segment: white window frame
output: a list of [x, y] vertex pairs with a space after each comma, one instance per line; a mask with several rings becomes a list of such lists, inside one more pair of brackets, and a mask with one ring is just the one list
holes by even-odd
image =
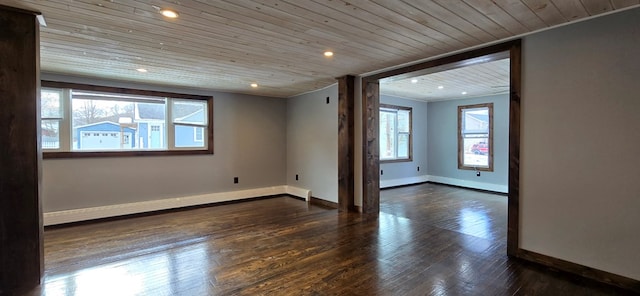
[[[169, 109], [167, 115], [170, 116], [171, 127], [170, 128], [172, 132], [171, 134], [170, 141], [174, 146], [173, 149], [178, 150], [200, 149], [202, 148], [186, 147], [175, 147], [175, 128], [178, 126], [194, 127], [194, 142], [198, 143], [202, 143], [205, 147], [208, 145], [208, 141], [206, 139], [205, 134], [207, 134], [207, 126], [206, 122], [208, 121], [208, 116], [212, 116], [205, 111], [204, 118], [205, 116], [204, 123], [182, 123], [177, 121], [177, 118], [173, 118], [173, 114]], [[196, 134], [195, 130], [198, 128], [204, 128], [202, 137], [204, 137], [199, 141], [196, 140]], [[171, 102], [171, 106], [182, 101], [187, 101], [182, 99], [175, 99]]]
[[57, 117], [53, 117], [41, 116], [41, 121], [42, 123], [46, 121], [52, 121], [57, 122], [58, 126], [58, 147], [54, 148], [44, 146], [44, 140], [41, 140], [41, 146], [44, 151], [60, 151], [64, 145], [62, 143], [62, 138], [61, 133], [63, 125], [63, 121], [65, 117], [64, 106], [64, 93], [62, 90], [53, 88], [41, 88], [41, 96], [43, 92], [54, 92], [58, 93], [60, 97], [59, 116]]
[[[380, 163], [391, 162], [407, 162], [412, 161], [412, 145], [413, 139], [412, 120], [413, 112], [411, 107], [398, 106], [394, 105], [386, 104], [380, 104], [379, 109], [380, 113], [384, 112], [395, 113], [396, 115], [394, 125], [394, 131], [395, 136], [394, 143], [394, 149], [395, 153], [394, 157], [390, 158], [382, 158], [382, 153], [380, 153]], [[407, 111], [409, 114], [409, 123], [408, 132], [398, 132], [398, 118], [397, 113], [400, 111]], [[407, 157], [398, 157], [398, 144], [400, 135], [408, 135], [408, 146]]]

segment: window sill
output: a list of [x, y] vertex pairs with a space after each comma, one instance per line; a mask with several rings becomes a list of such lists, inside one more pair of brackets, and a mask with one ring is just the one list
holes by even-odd
[[391, 163], [408, 162], [412, 162], [412, 158], [408, 158], [406, 159], [398, 159], [384, 160], [380, 160], [379, 163]]
[[213, 149], [212, 147], [206, 150], [179, 150], [147, 151], [106, 151], [84, 152], [43, 152], [43, 159], [52, 159], [75, 158], [94, 158], [117, 157], [129, 157], [152, 156], [170, 156], [193, 155], [213, 154]]
[[479, 168], [474, 167], [464, 166], [459, 166], [458, 169], [461, 170], [475, 171], [492, 172], [494, 171], [492, 167], [488, 167], [483, 168], [477, 167]]

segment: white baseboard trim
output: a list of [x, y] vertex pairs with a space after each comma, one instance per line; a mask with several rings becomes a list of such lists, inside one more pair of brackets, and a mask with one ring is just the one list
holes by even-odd
[[133, 214], [199, 205], [267, 196], [284, 194], [288, 194], [302, 198], [309, 202], [311, 193], [309, 190], [286, 185], [278, 186], [260, 188], [236, 191], [215, 193], [148, 201], [77, 209], [49, 212], [43, 214], [44, 222], [45, 226], [90, 220], [111, 217]]
[[309, 202], [311, 198], [311, 192], [310, 190], [296, 187], [287, 185], [285, 185], [286, 189], [286, 194], [287, 194], [303, 198], [305, 201]]
[[[139, 202], [95, 207], [49, 212], [43, 214], [45, 226], [127, 215], [162, 210], [244, 199], [281, 194], [287, 194], [299, 197], [309, 202], [311, 198], [311, 190], [286, 185], [276, 186], [236, 191], [215, 193]], [[380, 181], [380, 188], [384, 188], [428, 182], [428, 181], [457, 186], [507, 193], [508, 186], [429, 175], [420, 176]]]
[[386, 188], [390, 187], [408, 185], [427, 182], [429, 176], [427, 175], [423, 175], [421, 176], [417, 176], [404, 178], [385, 180], [380, 180], [380, 188]]
[[473, 181], [444, 177], [429, 175], [428, 177], [428, 181], [450, 185], [470, 188], [490, 191], [504, 193], [508, 193], [508, 186], [504, 185], [489, 183]]
[[415, 184], [427, 182], [432, 182], [463, 187], [497, 192], [504, 193], [508, 193], [508, 186], [504, 185], [473, 181], [453, 178], [429, 175], [421, 175], [423, 176], [418, 176], [387, 180], [380, 180], [380, 188], [384, 188]]

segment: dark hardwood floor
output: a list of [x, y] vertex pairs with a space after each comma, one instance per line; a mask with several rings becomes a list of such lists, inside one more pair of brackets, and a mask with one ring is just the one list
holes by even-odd
[[625, 291], [508, 258], [506, 254], [506, 197], [497, 195], [432, 184], [413, 186], [381, 191], [381, 210], [378, 217], [349, 213], [307, 205], [302, 201], [288, 197], [282, 197], [93, 223], [45, 229], [45, 276], [43, 285], [28, 295], [324, 295], [623, 295]]

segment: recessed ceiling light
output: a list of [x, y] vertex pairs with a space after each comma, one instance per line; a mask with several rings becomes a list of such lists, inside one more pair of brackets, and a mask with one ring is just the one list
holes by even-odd
[[468, 93], [465, 91], [464, 91], [460, 94], [465, 95]]
[[419, 81], [417, 79], [413, 79], [412, 78], [411, 83], [416, 83]]
[[438, 86], [438, 89], [442, 89], [445, 87], [441, 85], [442, 86]]
[[168, 18], [176, 18], [180, 15], [177, 12], [169, 9], [163, 9], [159, 12], [164, 16]]
[[148, 72], [148, 70], [143, 68], [137, 68], [139, 69], [135, 69], [139, 72], [144, 73]]
[[252, 83], [250, 86], [253, 88], [257, 88], [258, 86], [258, 84], [256, 83]]
[[331, 57], [335, 54], [331, 51], [325, 51], [324, 54], [325, 57]]

